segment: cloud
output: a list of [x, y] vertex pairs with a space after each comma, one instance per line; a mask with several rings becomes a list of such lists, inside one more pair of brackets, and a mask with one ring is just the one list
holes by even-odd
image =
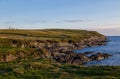
[[80, 23], [85, 22], [85, 23], [89, 22], [93, 22], [93, 20], [85, 20], [75, 19], [73, 20], [64, 20], [64, 22], [71, 23]]
[[93, 25], [89, 25], [89, 29], [96, 29], [94, 30], [98, 29], [100, 30], [109, 29], [118, 29], [119, 28], [120, 30], [120, 23], [112, 23], [114, 24], [110, 23], [112, 24], [101, 24]]
[[114, 16], [109, 17], [112, 18], [110, 17], [114, 18], [119, 18], [120, 16], [118, 15]]
[[16, 22], [12, 21], [5, 21], [1, 23], [5, 24], [14, 24]]
[[12, 21], [8, 20], [10, 21], [0, 21], [1, 24], [36, 24], [43, 23], [47, 23], [47, 21], [45, 20], [28, 20], [16, 21]]
[[35, 24], [40, 23], [47, 23], [47, 21], [45, 20], [27, 20], [23, 22], [26, 23]]
[[110, 36], [120, 36], [120, 28], [116, 28], [114, 29], [102, 29], [104, 30], [97, 29], [97, 31], [105, 35]]
[[112, 24], [108, 24], [97, 26], [93, 26], [92, 28], [92, 25], [90, 29], [89, 27], [89, 29], [98, 31], [99, 32], [105, 35], [110, 36], [120, 36], [120, 24], [118, 23], [112, 23], [114, 24], [110, 23]]
[[109, 25], [116, 26], [116, 25], [120, 26], [120, 24], [107, 24]]

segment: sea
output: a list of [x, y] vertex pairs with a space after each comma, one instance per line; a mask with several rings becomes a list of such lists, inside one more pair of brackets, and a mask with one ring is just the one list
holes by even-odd
[[88, 47], [81, 50], [75, 50], [77, 51], [74, 51], [78, 53], [91, 51], [96, 52], [109, 53], [107, 54], [113, 55], [107, 59], [102, 60], [98, 61], [92, 61], [84, 64], [87, 66], [120, 66], [120, 36], [107, 36], [108, 42], [106, 42], [106, 44], [107, 45], [99, 46]]

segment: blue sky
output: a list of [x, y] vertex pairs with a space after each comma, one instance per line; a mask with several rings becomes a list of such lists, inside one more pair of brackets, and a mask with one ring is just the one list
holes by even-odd
[[0, 28], [3, 29], [3, 28], [5, 29], [9, 27], [9, 26], [14, 28], [21, 29], [41, 29], [52, 28], [71, 29], [80, 29], [95, 30], [106, 35], [120, 35], [120, 0], [0, 0]]

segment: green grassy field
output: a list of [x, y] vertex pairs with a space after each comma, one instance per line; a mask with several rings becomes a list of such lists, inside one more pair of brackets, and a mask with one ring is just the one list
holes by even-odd
[[47, 30], [47, 29], [45, 30], [0, 30], [0, 39], [3, 39], [1, 38], [6, 39], [6, 38], [13, 39], [28, 40], [39, 40], [43, 41], [50, 40], [58, 42], [61, 42], [66, 41], [66, 42], [70, 40], [74, 42], [76, 41], [80, 41], [80, 39], [83, 39], [88, 38], [92, 36], [103, 36], [95, 31], [78, 30], [71, 30], [57, 29], [53, 29], [49, 30], [51, 29]]
[[55, 61], [44, 59], [36, 59], [32, 60], [30, 59], [28, 60], [17, 60], [13, 62], [5, 63], [0, 63], [0, 79], [119, 79], [120, 77], [120, 67], [119, 67], [99, 66], [89, 67], [83, 66], [79, 66], [64, 64], [60, 64], [55, 62]]
[[[75, 30], [60, 30], [53, 29], [55, 30], [50, 29], [52, 30], [0, 30], [0, 59], [2, 55], [13, 54], [20, 57], [19, 58], [13, 61], [5, 62], [0, 62], [0, 79], [118, 79], [116, 78], [120, 79], [120, 67], [101, 66], [88, 67], [84, 66], [81, 65], [81, 66], [66, 64], [61, 64], [49, 59], [43, 58], [34, 58], [39, 55], [45, 54], [45, 51], [42, 49], [24, 48], [19, 47], [20, 44], [23, 43], [29, 43], [30, 41], [39, 40], [43, 42], [45, 42], [49, 40], [55, 42], [70, 42], [68, 41], [77, 42], [81, 40], [81, 39], [85, 39], [90, 37], [93, 36], [104, 36], [94, 31]], [[18, 46], [15, 47], [11, 45], [13, 44], [13, 43], [17, 43]]]

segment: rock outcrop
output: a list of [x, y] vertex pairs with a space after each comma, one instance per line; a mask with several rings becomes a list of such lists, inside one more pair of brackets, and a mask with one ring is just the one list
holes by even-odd
[[96, 61], [105, 59], [110, 57], [112, 55], [106, 54], [108, 53], [94, 52], [90, 52], [86, 53], [88, 52], [82, 53], [76, 53], [72, 52], [68, 52], [66, 53], [59, 53], [59, 54], [57, 53], [53, 53], [52, 58], [58, 62], [62, 63], [66, 63], [80, 65], [90, 61], [96, 60]]
[[74, 53], [75, 52], [69, 52], [65, 54], [60, 54], [62, 55], [58, 54], [60, 55], [54, 55], [52, 56], [54, 60], [58, 61], [56, 62], [64, 63], [75, 64], [79, 65], [84, 63], [90, 61], [90, 60], [86, 55]]
[[40, 41], [34, 41], [29, 44], [29, 47], [34, 48], [44, 48], [51, 52], [56, 52], [65, 53], [67, 51], [72, 51], [77, 49], [81, 49], [87, 47], [93, 46], [104, 45], [106, 41], [106, 37], [102, 36], [103, 37], [90, 37], [89, 39], [85, 39], [81, 40], [78, 42], [70, 42], [72, 43], [66, 42], [52, 42], [48, 41], [47, 43], [44, 43]]
[[[36, 54], [35, 57], [32, 58], [38, 58], [42, 57], [51, 59], [55, 60], [60, 63], [64, 63], [75, 64], [80, 65], [87, 62], [94, 60], [101, 60], [109, 57], [110, 55], [102, 53], [99, 53], [91, 55], [90, 57], [87, 55], [85, 55], [90, 53], [87, 53], [82, 54], [74, 53], [73, 50], [81, 49], [87, 47], [93, 46], [104, 45], [106, 41], [106, 37], [104, 36], [99, 37], [97, 36], [91, 36], [91, 37], [87, 39], [83, 39], [78, 42], [71, 42], [73, 41], [65, 42], [56, 42], [48, 40], [46, 41], [48, 42], [44, 42], [39, 40], [30, 41], [29, 43], [19, 43], [19, 48], [21, 45], [21, 48], [26, 48], [26, 47], [38, 49], [44, 49], [46, 53], [44, 55]], [[18, 55], [14, 55], [12, 54], [1, 56], [0, 61], [1, 62], [7, 62], [12, 61], [19, 58], [26, 58], [27, 56], [28, 54], [28, 56], [32, 54], [21, 53], [21, 54], [19, 53]], [[16, 42], [16, 41], [13, 43], [12, 44], [13, 47], [17, 47], [18, 46]]]
[[99, 53], [94, 54], [89, 57], [91, 60], [102, 60], [110, 57], [112, 55], [110, 55], [106, 53], [102, 53], [98, 52]]

